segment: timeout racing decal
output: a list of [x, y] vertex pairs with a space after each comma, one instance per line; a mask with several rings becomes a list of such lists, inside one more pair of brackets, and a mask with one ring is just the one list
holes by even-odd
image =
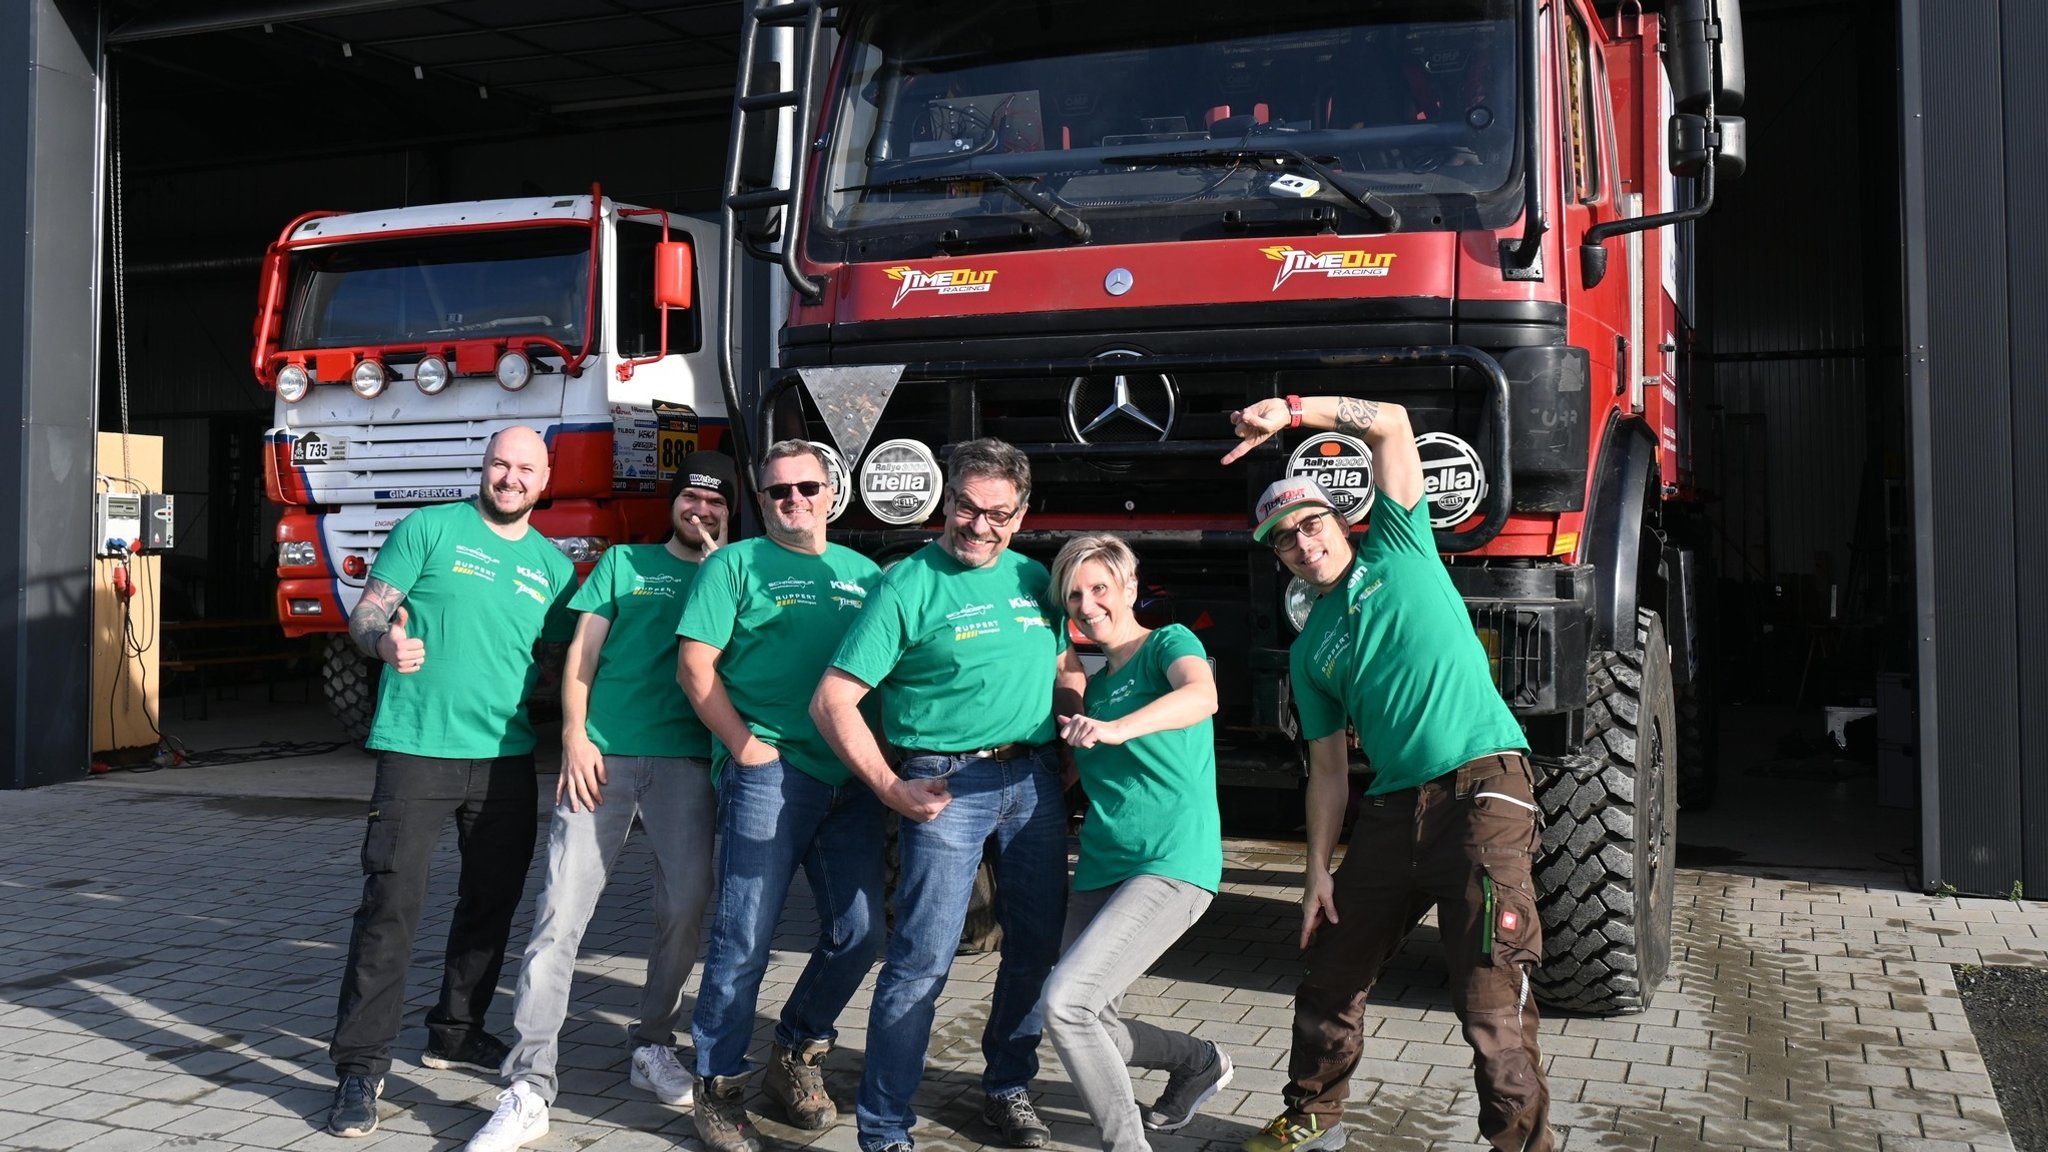
[[1397, 254], [1359, 249], [1340, 249], [1315, 253], [1285, 245], [1276, 245], [1260, 249], [1267, 258], [1281, 264], [1271, 288], [1276, 291], [1290, 278], [1298, 274], [1317, 274], [1334, 278], [1371, 277], [1387, 277]]
[[991, 292], [998, 269], [954, 268], [925, 272], [903, 265], [882, 269], [887, 276], [899, 285], [891, 304], [892, 310], [913, 292], [932, 292], [941, 295], [974, 294]]

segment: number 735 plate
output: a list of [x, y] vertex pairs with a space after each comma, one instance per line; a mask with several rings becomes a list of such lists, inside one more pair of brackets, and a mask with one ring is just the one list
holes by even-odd
[[308, 433], [292, 441], [291, 460], [292, 465], [317, 464], [346, 459], [348, 441], [334, 436], [323, 437], [316, 433]]

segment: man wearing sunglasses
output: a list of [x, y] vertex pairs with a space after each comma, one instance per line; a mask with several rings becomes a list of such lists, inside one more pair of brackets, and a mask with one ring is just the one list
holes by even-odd
[[[983, 438], [958, 445], [951, 455], [940, 539], [897, 563], [844, 639], [812, 702], [811, 713], [841, 759], [903, 818], [895, 926], [874, 992], [857, 1114], [860, 1152], [910, 1152], [913, 1096], [921, 1081], [936, 1003], [949, 973], [986, 841], [994, 840], [997, 878], [996, 915], [1005, 936], [983, 1041], [984, 1119], [1006, 1146], [1043, 1147], [1051, 1136], [1028, 1099], [1042, 1028], [1039, 992], [1058, 955], [1066, 897], [1065, 820], [1053, 712], [1077, 710], [1085, 679], [1049, 597], [1049, 574], [1042, 564], [1007, 550], [1028, 506], [1031, 482], [1028, 458], [1008, 443]], [[876, 688], [882, 688], [884, 732], [901, 757], [893, 770], [857, 710]]]
[[[1554, 1145], [1528, 975], [1542, 948], [1530, 872], [1539, 835], [1527, 740], [1494, 686], [1487, 656], [1434, 544], [1423, 471], [1407, 412], [1396, 404], [1337, 397], [1267, 399], [1231, 415], [1241, 443], [1223, 458], [1230, 464], [1286, 428], [1333, 430], [1361, 437], [1370, 449], [1378, 496], [1359, 546], [1323, 491], [1311, 479], [1280, 479], [1266, 489], [1254, 508], [1254, 538], [1271, 546], [1286, 569], [1310, 585], [1318, 598], [1291, 650], [1291, 680], [1311, 766], [1306, 802], [1307, 854], [1300, 935], [1307, 970], [1297, 989], [1284, 1111], [1244, 1145], [1246, 1152], [1331, 1152], [1344, 1146], [1343, 1107], [1361, 1052], [1363, 1004], [1383, 965], [1430, 906], [1437, 907], [1454, 1008], [1473, 1050], [1481, 1135], [1501, 1152], [1550, 1152]], [[1341, 869], [1332, 865], [1350, 790], [1348, 723], [1373, 770]]]
[[806, 440], [785, 440], [769, 447], [760, 466], [758, 499], [766, 535], [721, 548], [704, 562], [679, 622], [679, 681], [711, 735], [719, 801], [718, 900], [693, 1017], [695, 1130], [707, 1152], [760, 1152], [742, 1098], [754, 1066], [747, 1060], [759, 992], [791, 879], [800, 865], [818, 906], [819, 941], [779, 1014], [764, 1078], [764, 1094], [794, 1127], [813, 1130], [831, 1125], [838, 1115], [824, 1085], [821, 1063], [836, 1038], [836, 1020], [871, 966], [882, 922], [882, 808], [866, 785], [854, 780], [811, 721], [802, 688], [815, 683], [880, 579], [875, 563], [826, 539], [826, 518], [834, 498], [823, 454]]

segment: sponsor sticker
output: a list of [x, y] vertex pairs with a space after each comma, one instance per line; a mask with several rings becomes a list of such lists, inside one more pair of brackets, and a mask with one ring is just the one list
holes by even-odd
[[347, 454], [348, 441], [342, 437], [331, 435], [324, 437], [317, 433], [308, 433], [293, 440], [291, 450], [291, 462], [294, 466], [325, 463], [344, 460]]
[[425, 500], [452, 500], [473, 496], [477, 493], [475, 488], [445, 487], [419, 487], [373, 490], [373, 499], [380, 501]]
[[914, 439], [894, 439], [879, 445], [870, 452], [860, 468], [858, 485], [863, 504], [877, 519], [891, 525], [904, 526], [923, 523], [938, 506], [941, 497], [942, 473], [930, 449]]
[[825, 457], [827, 477], [834, 490], [834, 500], [826, 518], [828, 523], [835, 521], [840, 517], [849, 505], [852, 497], [852, 487], [848, 482], [849, 475], [842, 455], [831, 445], [816, 441], [809, 441]]
[[1326, 493], [1334, 509], [1351, 525], [1362, 520], [1372, 505], [1375, 493], [1370, 452], [1361, 439], [1341, 433], [1321, 433], [1300, 444], [1289, 457], [1286, 472], [1287, 478], [1313, 481]]
[[885, 274], [899, 285], [891, 306], [895, 308], [910, 294], [918, 292], [930, 292], [942, 295], [975, 294], [991, 292], [997, 269], [954, 268], [930, 271], [920, 271], [904, 265], [884, 269]]
[[1452, 528], [1470, 518], [1479, 508], [1488, 490], [1485, 471], [1477, 451], [1466, 441], [1450, 433], [1428, 432], [1417, 436], [1416, 442], [1424, 473], [1426, 494], [1431, 503], [1431, 525], [1438, 529]]
[[1266, 257], [1281, 264], [1271, 288], [1276, 290], [1289, 279], [1298, 274], [1315, 274], [1333, 278], [1384, 277], [1389, 276], [1396, 254], [1359, 249], [1339, 249], [1316, 253], [1285, 245], [1277, 245], [1260, 249]]

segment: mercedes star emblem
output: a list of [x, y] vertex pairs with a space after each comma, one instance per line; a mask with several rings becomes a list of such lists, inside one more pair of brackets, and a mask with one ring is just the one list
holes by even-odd
[[[1159, 373], [1118, 373], [1108, 379], [1110, 394], [1101, 409], [1088, 414], [1096, 405], [1090, 402], [1090, 394], [1100, 398], [1099, 376], [1078, 376], [1073, 381], [1067, 394], [1066, 415], [1069, 432], [1075, 442], [1085, 444], [1096, 442], [1091, 437], [1100, 430], [1125, 421], [1151, 433], [1150, 439], [1167, 440], [1177, 417], [1177, 389], [1169, 376]], [[1122, 429], [1127, 435], [1115, 438], [1129, 440], [1137, 429]], [[1125, 357], [1136, 358], [1132, 353], [1121, 353]]]
[[1119, 267], [1110, 271], [1105, 278], [1104, 285], [1106, 292], [1112, 296], [1121, 296], [1125, 294], [1132, 288], [1134, 281], [1132, 273], [1127, 269]]

